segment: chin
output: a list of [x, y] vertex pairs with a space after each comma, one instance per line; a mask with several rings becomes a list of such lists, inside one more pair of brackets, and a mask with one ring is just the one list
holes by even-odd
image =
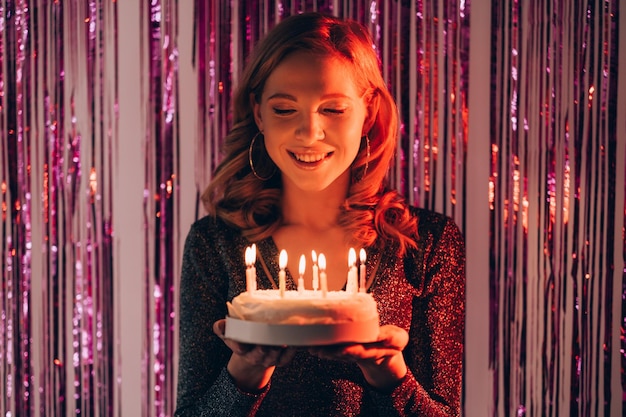
[[340, 185], [335, 183], [329, 182], [315, 182], [317, 183], [302, 184], [298, 186], [302, 191], [312, 193], [317, 193], [328, 192], [332, 191], [334, 193], [347, 193], [347, 188], [342, 191]]
[[339, 175], [340, 176], [328, 175], [314, 175], [314, 173], [308, 173], [308, 175], [299, 175], [291, 178], [291, 182], [295, 187], [304, 192], [323, 192], [331, 189], [337, 193], [346, 192], [349, 186], [349, 176]]
[[296, 183], [296, 186], [301, 190], [307, 192], [321, 192], [326, 190], [332, 186], [332, 182], [316, 180], [310, 181], [301, 181]]

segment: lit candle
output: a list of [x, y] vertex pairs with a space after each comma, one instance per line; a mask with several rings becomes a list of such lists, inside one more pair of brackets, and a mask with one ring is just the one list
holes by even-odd
[[366, 292], [366, 287], [365, 289], [366, 281], [366, 268], [365, 264], [366, 258], [366, 251], [362, 248], [361, 247], [359, 255], [360, 259], [359, 284], [359, 292]]
[[354, 248], [350, 248], [348, 258], [348, 268], [349, 266], [346, 288], [347, 292], [352, 293], [356, 293], [358, 286], [357, 278], [356, 257], [356, 253]]
[[287, 263], [288, 258], [287, 253], [284, 249], [280, 251], [279, 260], [279, 265], [280, 269], [279, 274], [279, 289], [281, 298], [283, 298], [285, 293], [286, 285], [286, 281], [285, 270]]
[[313, 273], [312, 284], [312, 286], [313, 290], [317, 291], [319, 287], [319, 270], [317, 262], [317, 255], [315, 251], [316, 250], [312, 250]]
[[256, 291], [257, 287], [257, 280], [255, 262], [256, 264], [256, 254], [257, 250], [256, 248], [256, 244], [253, 244], [250, 249], [250, 283], [251, 291]]
[[250, 247], [246, 247], [244, 255], [246, 267], [246, 288], [247, 292], [251, 292], [252, 291], [251, 284], [251, 274], [252, 270], [251, 269], [250, 252], [251, 248]]
[[302, 254], [300, 258], [299, 265], [298, 292], [302, 292], [305, 290], [304, 283], [303, 275], [305, 271], [306, 265], [306, 259], [304, 254]]
[[326, 260], [324, 255], [320, 253], [318, 260], [320, 272], [320, 280], [322, 295], [325, 298], [327, 294], [328, 289], [327, 282], [327, 278], [325, 270], [326, 268]]

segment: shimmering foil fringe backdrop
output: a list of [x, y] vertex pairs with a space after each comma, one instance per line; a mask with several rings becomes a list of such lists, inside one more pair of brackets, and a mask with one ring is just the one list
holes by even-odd
[[623, 255], [615, 250], [622, 246], [624, 235], [617, 227], [623, 201], [616, 201], [616, 175], [623, 176], [625, 154], [617, 154], [617, 128], [620, 115], [616, 114], [618, 70], [618, 1], [588, 2], [554, 1], [529, 3], [506, 0], [492, 3], [492, 96], [490, 205], [491, 209], [491, 343], [490, 359], [494, 372], [494, 406], [498, 415], [539, 416], [618, 416], [622, 392], [610, 391], [620, 372], [615, 353], [623, 341], [613, 325], [620, 312], [621, 272], [615, 265], [623, 265]]
[[110, 410], [115, 387], [113, 352], [114, 347], [112, 266], [111, 169], [111, 149], [115, 126], [115, 42], [115, 2], [76, 2], [70, 7], [61, 2], [17, 0], [0, 2], [1, 38], [0, 127], [0, 176], [2, 219], [0, 223], [2, 280], [0, 295], [0, 407], [5, 416], [92, 414], [96, 410]]
[[[491, 92], [485, 91], [482, 106], [490, 111], [490, 137], [469, 137], [468, 76], [470, 2], [461, 0], [367, 1], [106, 1], [0, 0], [0, 197], [1, 201], [0, 372], [0, 411], [6, 416], [72, 415], [117, 416], [172, 416], [175, 398], [177, 281], [183, 242], [190, 222], [204, 213], [198, 199], [220, 157], [220, 142], [229, 126], [230, 95], [246, 56], [255, 41], [283, 17], [308, 9], [359, 19], [371, 29], [389, 86], [398, 101], [402, 122], [397, 158], [389, 178], [413, 203], [447, 213], [465, 230], [477, 215], [468, 210], [468, 189], [477, 167], [468, 163], [468, 148], [491, 158], [490, 177], [484, 179], [485, 233], [490, 236], [489, 259], [490, 315], [488, 380], [467, 375], [467, 384], [488, 386], [490, 415], [571, 416], [619, 415], [622, 393], [618, 388], [624, 357], [619, 353], [623, 271], [624, 137], [617, 139], [618, 1], [491, 2]], [[128, 227], [127, 213], [139, 213], [135, 227]], [[136, 131], [119, 127], [130, 119], [138, 123]], [[122, 90], [129, 72], [139, 81]], [[136, 322], [140, 332], [128, 332], [129, 322]], [[477, 239], [467, 234], [468, 248]]]

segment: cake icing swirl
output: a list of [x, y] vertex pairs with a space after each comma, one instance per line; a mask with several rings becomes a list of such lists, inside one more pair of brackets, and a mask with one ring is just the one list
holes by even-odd
[[345, 291], [329, 291], [324, 298], [321, 291], [308, 290], [300, 291], [286, 291], [283, 298], [278, 290], [258, 290], [249, 292], [244, 292], [235, 297], [228, 306], [230, 316], [249, 321], [276, 324], [330, 324], [369, 321], [379, 318], [376, 303], [370, 293], [349, 293]]

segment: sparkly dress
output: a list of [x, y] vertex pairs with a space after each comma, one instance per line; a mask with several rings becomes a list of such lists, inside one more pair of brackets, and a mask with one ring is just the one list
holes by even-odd
[[[177, 406], [176, 416], [270, 416], [274, 417], [291, 416], [459, 416], [460, 412], [464, 326], [465, 255], [463, 238], [457, 226], [447, 217], [421, 209], [411, 209], [419, 219], [418, 232], [418, 250], [409, 250], [402, 259], [397, 256], [397, 246], [388, 243], [381, 252], [368, 248], [366, 269], [373, 277], [368, 289], [378, 304], [381, 325], [393, 324], [407, 330], [411, 339], [403, 352], [409, 371], [393, 392], [381, 392], [368, 385], [356, 364], [325, 360], [309, 355], [303, 348], [287, 366], [276, 368], [269, 384], [259, 392], [249, 393], [239, 390], [226, 370], [231, 352], [212, 330], [213, 323], [227, 315], [226, 303], [245, 289], [245, 266], [243, 254], [250, 242], [218, 219], [204, 217], [192, 225], [185, 244], [180, 291], [180, 352]], [[263, 263], [273, 278], [278, 276], [278, 250], [273, 240], [269, 238], [257, 243], [257, 283], [259, 289], [273, 288], [273, 281], [267, 277]], [[287, 270], [287, 289], [296, 290], [296, 283]]]

